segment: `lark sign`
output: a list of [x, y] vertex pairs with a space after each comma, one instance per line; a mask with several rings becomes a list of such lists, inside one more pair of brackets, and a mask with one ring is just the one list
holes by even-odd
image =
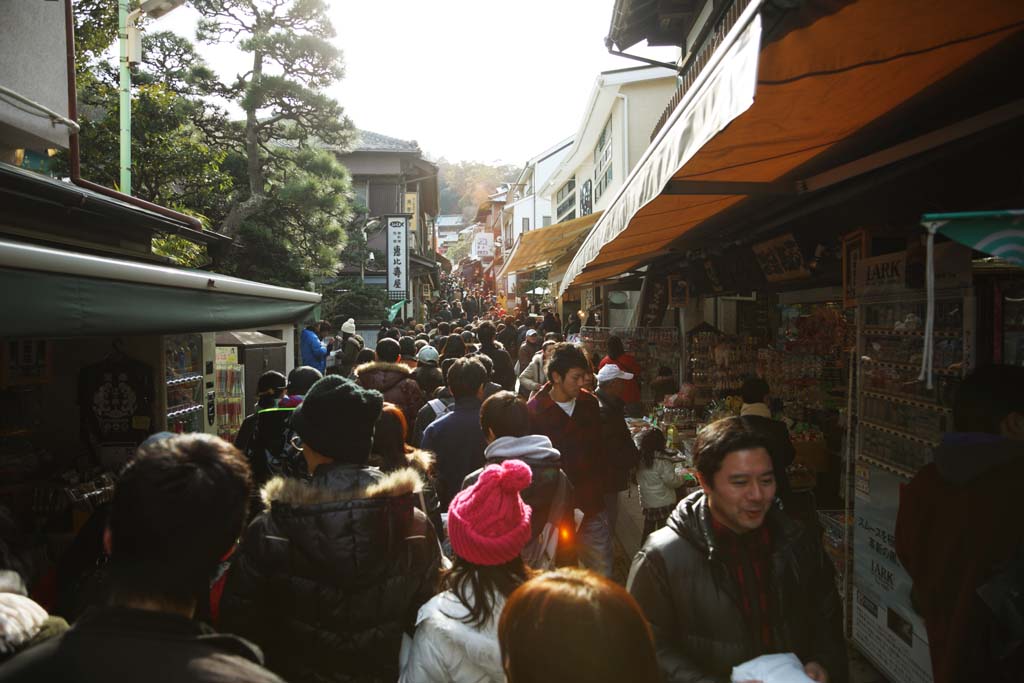
[[397, 301], [407, 298], [408, 282], [408, 233], [409, 217], [404, 215], [385, 216], [387, 235], [386, 249], [387, 253], [387, 287], [389, 299]]
[[905, 290], [907, 286], [907, 254], [904, 250], [900, 252], [869, 258], [862, 258], [857, 265], [857, 284], [856, 288], [858, 296], [886, 294], [891, 292]]

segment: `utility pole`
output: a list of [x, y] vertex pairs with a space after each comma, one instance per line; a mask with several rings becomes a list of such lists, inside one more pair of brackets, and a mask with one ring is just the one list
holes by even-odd
[[127, 195], [131, 195], [131, 76], [129, 62], [128, 40], [129, 20], [129, 0], [118, 0], [119, 32], [119, 68], [120, 72], [119, 95], [120, 129], [120, 191]]

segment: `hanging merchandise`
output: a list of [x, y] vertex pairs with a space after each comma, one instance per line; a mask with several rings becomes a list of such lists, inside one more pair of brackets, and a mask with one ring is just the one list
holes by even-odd
[[99, 462], [109, 468], [125, 463], [138, 445], [152, 432], [154, 391], [152, 367], [130, 357], [121, 350], [120, 343], [115, 341], [111, 352], [102, 361], [79, 370], [78, 395], [83, 431]]

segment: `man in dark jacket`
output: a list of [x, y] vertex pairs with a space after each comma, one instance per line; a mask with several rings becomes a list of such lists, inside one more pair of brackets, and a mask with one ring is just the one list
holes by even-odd
[[117, 484], [103, 541], [108, 553], [112, 592], [108, 605], [88, 611], [65, 634], [30, 648], [0, 667], [2, 683], [56, 681], [103, 683], [137, 682], [174, 683], [181, 681], [279, 683], [280, 679], [262, 667], [262, 654], [257, 647], [239, 637], [218, 634], [192, 618], [199, 600], [209, 595], [197, 595], [197, 588], [209, 586], [209, 577], [242, 531], [251, 484], [249, 469], [239, 451], [219, 438], [202, 434], [168, 436], [144, 445], [124, 471]]
[[[511, 392], [501, 391], [485, 400], [480, 413], [480, 423], [488, 443], [485, 453], [486, 464], [490, 465], [513, 459], [520, 460], [530, 467], [532, 474], [531, 484], [521, 492], [522, 500], [532, 507], [531, 528], [531, 542], [524, 551], [524, 557], [534, 568], [543, 569], [576, 564], [574, 542], [575, 530], [573, 489], [568, 477], [560, 468], [560, 455], [546, 436], [529, 433], [529, 413], [524, 401]], [[482, 472], [482, 467], [466, 477], [462, 485], [463, 490], [475, 483]]]
[[599, 403], [594, 395], [582, 388], [591, 366], [580, 348], [570, 343], [559, 343], [555, 348], [547, 368], [548, 381], [528, 404], [531, 433], [546, 435], [561, 455], [562, 467], [574, 486], [576, 507], [585, 514], [578, 532], [577, 544], [580, 558], [584, 566], [609, 577], [612, 569], [612, 539], [605, 508], [604, 496], [608, 474], [607, 456], [602, 431]]
[[514, 390], [517, 376], [514, 370], [514, 364], [508, 351], [494, 344], [496, 331], [492, 322], [484, 321], [477, 329], [477, 336], [480, 342], [480, 353], [489, 357], [493, 362], [494, 368], [493, 373], [494, 381], [505, 390]]
[[426, 401], [417, 381], [411, 375], [412, 371], [408, 366], [399, 362], [400, 354], [399, 342], [389, 338], [379, 340], [376, 346], [378, 361], [361, 365], [356, 368], [354, 376], [357, 383], [365, 388], [375, 390], [381, 393], [386, 401], [393, 403], [401, 408], [408, 424], [413, 424], [418, 412]]
[[773, 419], [771, 411], [768, 405], [770, 389], [766, 381], [757, 376], [744, 380], [741, 390], [742, 400], [741, 415], [751, 427], [761, 432], [769, 442], [768, 449], [775, 469], [776, 495], [783, 503], [783, 508], [792, 507], [791, 489], [786, 470], [793, 462], [795, 457], [795, 449], [790, 438], [788, 428], [783, 422]]
[[614, 534], [616, 528], [619, 493], [627, 489], [628, 473], [635, 467], [639, 457], [639, 452], [625, 421], [625, 403], [622, 397], [628, 381], [632, 380], [634, 374], [623, 371], [617, 364], [607, 364], [599, 370], [596, 378], [598, 386], [595, 394], [599, 401], [604, 443], [608, 456], [608, 480], [606, 485], [605, 502], [610, 527]]
[[302, 454], [312, 475], [311, 480], [275, 478], [262, 490], [269, 509], [254, 520], [246, 532], [229, 575], [221, 605], [221, 624], [254, 640], [264, 648], [269, 667], [292, 683], [332, 681], [396, 681], [402, 633], [411, 632], [418, 608], [433, 595], [440, 565], [440, 548], [432, 526], [414, 503], [422, 480], [411, 467], [386, 474], [367, 466], [374, 428], [384, 402], [378, 392], [364, 390], [350, 380], [332, 375], [317, 382], [292, 417], [293, 426], [302, 440]]
[[486, 370], [480, 361], [471, 357], [456, 359], [447, 373], [448, 385], [454, 400], [451, 410], [430, 424], [423, 433], [421, 448], [435, 453], [437, 460], [436, 469], [438, 473], [439, 497], [442, 511], [446, 511], [451, 500], [460, 489], [466, 475], [484, 465], [485, 442], [479, 419], [484, 384], [486, 380]]
[[1022, 591], [1021, 560], [1024, 549], [1024, 520], [1018, 501], [1024, 469], [1024, 368], [1013, 366], [992, 366], [976, 370], [959, 385], [953, 407], [954, 432], [944, 435], [942, 443], [934, 450], [934, 462], [924, 466], [901, 492], [895, 530], [895, 548], [900, 561], [912, 579], [911, 602], [925, 620], [935, 683], [959, 683], [965, 681], [1020, 682], [1024, 668], [1024, 649], [1019, 636], [1003, 626], [1000, 616], [1013, 616], [1014, 593], [1019, 608]]
[[668, 526], [652, 534], [634, 560], [626, 586], [643, 609], [652, 629], [659, 663], [667, 683], [730, 680], [731, 668], [765, 654], [792, 652], [802, 661], [806, 675], [819, 682], [844, 683], [848, 680], [846, 648], [842, 632], [842, 612], [831, 564], [816, 537], [773, 505], [775, 492], [774, 469], [765, 437], [736, 416], [713, 423], [700, 432], [695, 447], [695, 462], [702, 489], [683, 500], [669, 518]]

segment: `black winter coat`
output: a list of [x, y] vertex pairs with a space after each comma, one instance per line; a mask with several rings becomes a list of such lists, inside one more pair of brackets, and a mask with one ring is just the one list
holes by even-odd
[[435, 592], [440, 562], [440, 548], [432, 526], [413, 504], [422, 481], [413, 469], [398, 470], [386, 475], [377, 469], [335, 464], [319, 466], [311, 481], [278, 478], [269, 482], [262, 493], [270, 509], [255, 519], [246, 532], [229, 575], [221, 603], [221, 627], [254, 640], [265, 651], [268, 667], [292, 683], [314, 682], [395, 681], [398, 677], [398, 658], [403, 632], [412, 632], [417, 611]]
[[514, 370], [514, 363], [508, 351], [498, 346], [481, 344], [480, 353], [486, 355], [492, 359], [494, 368], [493, 373], [493, 380], [505, 390], [514, 391], [517, 376]]
[[[740, 610], [737, 585], [716, 546], [705, 496], [700, 490], [681, 501], [669, 519], [668, 526], [652, 534], [634, 560], [626, 586], [642, 608], [652, 628], [658, 661], [667, 683], [705, 683], [730, 681], [731, 668], [760, 655]], [[771, 588], [773, 639], [778, 652], [793, 652], [805, 663], [815, 660], [826, 669], [831, 683], [847, 683], [848, 673], [845, 643], [842, 631], [842, 610], [834, 580], [833, 569], [819, 542], [800, 524], [772, 506], [765, 523], [771, 525], [773, 540]]]
[[599, 387], [595, 394], [599, 401], [602, 425], [602, 432], [608, 459], [608, 472], [607, 493], [627, 490], [628, 474], [637, 464], [640, 454], [626, 423], [624, 413], [625, 405], [621, 400], [607, 394]]
[[119, 607], [105, 607], [87, 611], [68, 632], [26, 650], [0, 667], [0, 683], [35, 683], [65, 681], [80, 683], [177, 683], [184, 681], [199, 683], [282, 683], [281, 679], [261, 666], [262, 657], [258, 648], [236, 636], [216, 633], [202, 624], [179, 615]]

